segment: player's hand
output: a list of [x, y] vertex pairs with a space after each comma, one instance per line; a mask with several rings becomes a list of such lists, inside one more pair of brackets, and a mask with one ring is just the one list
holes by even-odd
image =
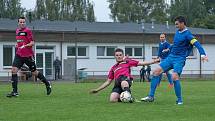
[[94, 89], [93, 88], [90, 92], [90, 94], [93, 94], [98, 93], [98, 90]]
[[163, 52], [168, 52], [169, 50], [170, 49], [165, 49], [161, 52], [165, 53]]
[[156, 63], [160, 62], [160, 58], [156, 58], [155, 60], [154, 58], [154, 63]]
[[201, 59], [204, 63], [205, 61], [208, 62], [208, 57], [205, 55], [201, 55]]
[[21, 49], [25, 48], [25, 45], [20, 46], [22, 47], [18, 47]]

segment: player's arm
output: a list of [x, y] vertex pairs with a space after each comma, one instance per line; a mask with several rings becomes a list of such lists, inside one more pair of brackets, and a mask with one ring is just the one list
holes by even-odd
[[34, 41], [31, 41], [31, 42], [25, 45], [25, 47], [30, 47], [34, 46]]
[[34, 45], [34, 41], [29, 42], [31, 43], [25, 44], [24, 44], [20, 47], [21, 49], [24, 48], [32, 47]]
[[165, 45], [168, 47], [161, 52], [166, 52], [170, 51], [171, 45], [168, 43]]
[[34, 44], [32, 32], [30, 29], [28, 32], [27, 30], [28, 34], [27, 37], [30, 42], [27, 44], [21, 46], [20, 48], [26, 48], [34, 46]]
[[201, 59], [204, 61], [208, 61], [208, 57], [207, 57], [204, 49], [200, 43], [194, 38], [190, 41], [190, 44], [194, 45], [198, 50], [201, 56]]
[[96, 93], [104, 89], [110, 85], [112, 80], [111, 79], [107, 79], [102, 85], [95, 89], [93, 89], [89, 92], [92, 93]]
[[161, 52], [167, 52], [171, 50], [168, 48], [166, 49], [165, 49]]
[[139, 62], [137, 66], [141, 66], [154, 64], [160, 62], [160, 59], [158, 58], [156, 59], [155, 59], [151, 61], [148, 62], [148, 61]]

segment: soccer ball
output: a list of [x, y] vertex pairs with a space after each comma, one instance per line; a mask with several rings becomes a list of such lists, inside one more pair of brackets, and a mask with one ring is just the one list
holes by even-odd
[[127, 91], [125, 91], [121, 93], [120, 96], [120, 100], [125, 103], [131, 102], [132, 101], [132, 97], [130, 93]]

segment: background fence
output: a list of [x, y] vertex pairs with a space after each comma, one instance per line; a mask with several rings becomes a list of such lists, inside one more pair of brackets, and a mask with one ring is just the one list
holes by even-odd
[[[183, 70], [183, 72], [181, 76], [181, 78], [191, 78], [207, 80], [209, 79], [213, 80], [214, 79], [215, 81], [215, 70], [202, 70], [200, 73], [200, 70]], [[79, 70], [77, 76], [77, 81], [88, 80], [102, 80], [107, 78], [108, 72], [109, 71], [96, 71], [90, 70], [92, 71]], [[10, 81], [11, 77], [11, 71], [0, 71], [0, 81]], [[32, 73], [28, 71], [20, 71], [18, 72], [19, 80], [24, 81], [26, 81], [26, 77], [29, 76], [25, 74], [30, 73]], [[135, 79], [140, 79], [140, 74], [139, 70], [132, 70], [132, 75], [133, 75]], [[27, 80], [32, 81], [36, 81], [35, 77], [31, 77]], [[62, 80], [65, 81], [70, 81], [68, 80], [63, 78], [65, 77], [63, 75], [62, 78], [60, 81]], [[151, 76], [152, 74], [153, 69], [151, 72]], [[71, 81], [73, 81], [73, 80], [69, 80]]]

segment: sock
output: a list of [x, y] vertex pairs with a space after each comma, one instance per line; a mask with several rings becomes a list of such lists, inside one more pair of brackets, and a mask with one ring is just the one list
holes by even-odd
[[37, 77], [44, 83], [45, 83], [46, 86], [49, 86], [50, 85], [48, 81], [46, 79], [42, 73], [38, 72], [38, 73]]
[[153, 76], [151, 82], [150, 91], [149, 96], [154, 97], [155, 91], [160, 80], [160, 75], [158, 76]]
[[159, 81], [157, 85], [160, 85], [160, 83], [162, 79], [162, 74], [160, 74], [159, 77]]
[[169, 84], [173, 84], [173, 81], [170, 73], [168, 72], [166, 72], [167, 77], [169, 82]]
[[174, 82], [173, 80], [174, 85], [175, 93], [177, 97], [178, 101], [182, 101], [181, 91], [181, 87], [180, 82], [179, 80], [175, 80]]
[[124, 87], [123, 91], [127, 91], [131, 93], [131, 91], [129, 87]]
[[11, 78], [12, 84], [13, 92], [17, 93], [18, 87], [17, 89], [18, 82], [18, 78], [17, 74], [12, 74], [12, 80]]

